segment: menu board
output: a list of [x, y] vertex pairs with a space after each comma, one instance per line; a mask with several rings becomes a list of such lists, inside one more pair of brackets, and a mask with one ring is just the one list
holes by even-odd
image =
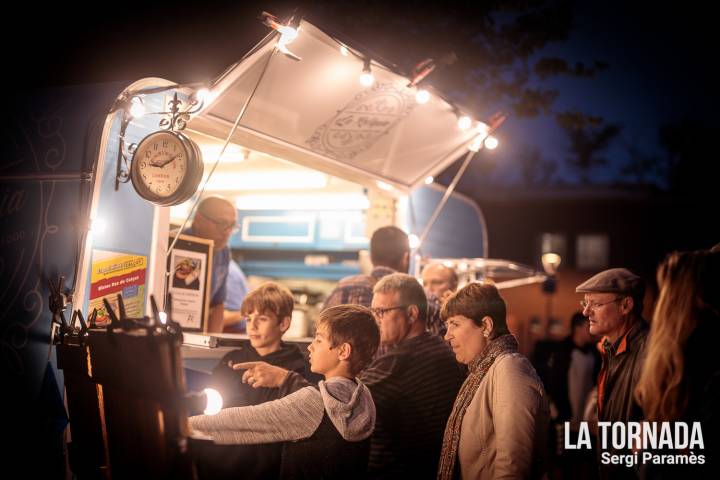
[[[210, 283], [212, 276], [213, 241], [188, 235], [180, 234], [168, 257], [167, 270], [167, 290], [171, 296], [171, 310], [172, 320], [178, 323], [184, 330], [206, 332], [208, 327]], [[169, 245], [173, 245], [174, 235], [169, 238]]]

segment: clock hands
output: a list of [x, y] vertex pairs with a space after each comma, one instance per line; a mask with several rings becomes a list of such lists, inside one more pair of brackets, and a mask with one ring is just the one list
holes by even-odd
[[158, 167], [162, 168], [166, 165], [174, 161], [182, 156], [182, 154], [178, 154], [163, 162], [151, 162], [151, 166]]

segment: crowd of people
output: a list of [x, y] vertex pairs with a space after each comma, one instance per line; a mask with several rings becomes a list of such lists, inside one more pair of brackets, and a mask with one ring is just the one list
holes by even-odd
[[[720, 249], [671, 253], [657, 270], [658, 297], [650, 323], [642, 317], [646, 282], [624, 267], [603, 271], [577, 286], [582, 311], [572, 316], [570, 335], [562, 341], [538, 345], [530, 359], [519, 353], [517, 340], [507, 327], [507, 305], [493, 283], [472, 282], [459, 289], [455, 271], [438, 263], [424, 268], [422, 282], [407, 273], [410, 250], [407, 235], [396, 227], [382, 227], [373, 234], [370, 245], [372, 272], [342, 279], [326, 300], [307, 356], [281, 339], [291, 322], [293, 299], [287, 287], [268, 281], [246, 295], [239, 309], [246, 326], [250, 344], [227, 354], [214, 370], [209, 384], [222, 393], [226, 407], [216, 416], [198, 415], [189, 418], [193, 433], [213, 440], [196, 456], [200, 478], [436, 478], [440, 479], [563, 478], [716, 478], [718, 417], [715, 411], [720, 392], [720, 364], [711, 352], [720, 319], [719, 287]], [[620, 457], [638, 455], [638, 445], [597, 447], [598, 422], [701, 422], [705, 462], [693, 465], [609, 462], [561, 448], [581, 441], [589, 424], [595, 450]]]

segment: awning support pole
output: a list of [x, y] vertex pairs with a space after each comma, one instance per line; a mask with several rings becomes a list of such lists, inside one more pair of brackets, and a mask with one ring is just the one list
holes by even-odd
[[419, 239], [420, 246], [418, 248], [422, 245], [442, 210], [449, 199], [455, 188], [474, 156], [476, 152], [469, 150], [463, 162], [463, 163], [445, 192], [443, 197], [435, 209], [431, 217], [421, 235]]

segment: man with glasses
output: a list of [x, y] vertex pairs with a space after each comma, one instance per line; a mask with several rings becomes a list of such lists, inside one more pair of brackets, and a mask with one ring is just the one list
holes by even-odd
[[226, 296], [226, 281], [228, 274], [230, 255], [230, 250], [227, 244], [229, 239], [236, 227], [237, 217], [236, 207], [231, 202], [222, 196], [208, 196], [200, 201], [190, 229], [186, 229], [183, 233], [212, 240], [214, 241], [209, 320], [208, 329], [209, 333], [219, 333], [223, 331], [224, 303]]
[[[589, 320], [589, 330], [591, 334], [601, 336], [600, 347], [602, 358], [602, 366], [598, 379], [598, 420], [608, 422], [622, 422], [639, 421], [643, 419], [642, 411], [635, 401], [633, 393], [640, 374], [649, 324], [642, 318], [643, 300], [645, 288], [643, 279], [624, 268], [614, 268], [599, 273], [578, 286], [576, 292], [585, 294], [581, 304], [584, 314]], [[635, 470], [623, 465], [603, 464], [600, 462], [600, 478], [637, 478]], [[611, 452], [615, 454], [627, 454], [630, 450], [621, 452]]]
[[377, 410], [375, 431], [372, 438], [368, 472], [370, 478], [435, 478], [445, 424], [465, 375], [447, 344], [439, 337], [427, 331], [427, 299], [424, 289], [414, 277], [401, 273], [393, 273], [380, 279], [374, 287], [371, 308], [380, 329], [380, 343], [387, 348], [385, 352], [357, 376], [371, 391]]

